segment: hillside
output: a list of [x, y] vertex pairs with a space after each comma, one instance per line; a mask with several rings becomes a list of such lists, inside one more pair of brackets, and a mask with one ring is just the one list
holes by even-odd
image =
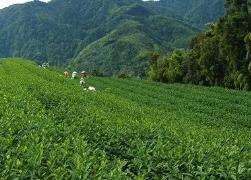
[[198, 27], [203, 27], [209, 22], [215, 22], [219, 17], [224, 15], [224, 0], [162, 0], [156, 3], [150, 2], [150, 6], [152, 6], [152, 4], [155, 4], [154, 7], [158, 11], [162, 13], [163, 14], [167, 13], [168, 14], [172, 13], [175, 17], [179, 17], [189, 22], [195, 26]]
[[[113, 74], [123, 72], [140, 75], [145, 74], [146, 62], [146, 52], [156, 50], [165, 52], [173, 50], [174, 48], [187, 47], [190, 39], [199, 30], [192, 26], [197, 26], [201, 27], [201, 22], [205, 23], [214, 19], [222, 14], [214, 11], [215, 8], [209, 4], [202, 6], [211, 7], [209, 11], [205, 11], [205, 8], [193, 4], [194, 9], [198, 10], [191, 12], [198, 16], [192, 15], [191, 19], [198, 17], [204, 12], [203, 18], [198, 23], [188, 21], [186, 17], [180, 16], [184, 14], [189, 14], [187, 11], [179, 9], [181, 2], [184, 6], [191, 7], [187, 2], [160, 1], [165, 4], [144, 2], [137, 0], [84, 0], [54, 0], [48, 3], [36, 1], [19, 5], [11, 6], [0, 11], [0, 57], [24, 57], [36, 60], [38, 62], [48, 61], [54, 65], [61, 66], [72, 65], [72, 68], [83, 68], [99, 70], [107, 74]], [[204, 18], [211, 14], [215, 14], [213, 18]], [[122, 32], [120, 30], [122, 26], [127, 26]], [[117, 49], [121, 50], [121, 54], [117, 55]], [[108, 38], [116, 39], [116, 41], [110, 40]], [[173, 7], [167, 2], [172, 2]], [[115, 36], [113, 32], [119, 32]], [[109, 46], [105, 46], [107, 42], [108, 41]], [[109, 64], [109, 69], [105, 66]]]
[[186, 46], [192, 36], [197, 30], [181, 22], [162, 16], [153, 15], [148, 17], [147, 19], [135, 18], [131, 20], [125, 20], [114, 30], [107, 35], [92, 43], [82, 50], [80, 52], [72, 62], [71, 65], [79, 69], [83, 68], [89, 71], [97, 70], [105, 75], [119, 74], [124, 73], [136, 76], [146, 76], [149, 58], [149, 53], [154, 50], [164, 52], [173, 50], [173, 47], [181, 48]]
[[22, 179], [58, 179], [62, 178], [71, 179], [159, 179], [163, 178], [184, 179], [248, 179], [251, 175], [251, 156], [250, 152], [251, 146], [251, 112], [251, 93], [243, 92], [218, 88], [211, 88], [189, 85], [174, 84], [170, 85], [131, 79], [98, 78], [94, 77], [87, 79], [87, 83], [97, 88], [97, 92], [88, 92], [80, 89], [78, 80], [65, 80], [57, 70], [40, 68], [35, 63], [21, 59], [0, 59], [0, 66], [0, 123], [1, 128], [0, 147], [0, 176], [5, 179], [14, 179], [18, 177]]

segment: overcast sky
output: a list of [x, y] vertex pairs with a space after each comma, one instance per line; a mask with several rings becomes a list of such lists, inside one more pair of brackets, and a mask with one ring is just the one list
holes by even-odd
[[[4, 8], [5, 7], [9, 6], [13, 4], [18, 4], [28, 2], [33, 0], [0, 0], [0, 9]], [[142, 0], [145, 1], [160, 1], [158, 0]], [[45, 2], [51, 1], [49, 0], [39, 0]]]
[[[0, 9], [1, 9], [10, 5], [14, 4], [18, 4], [28, 2], [33, 0], [0, 0]], [[50, 0], [39, 0], [42, 1], [47, 2]]]

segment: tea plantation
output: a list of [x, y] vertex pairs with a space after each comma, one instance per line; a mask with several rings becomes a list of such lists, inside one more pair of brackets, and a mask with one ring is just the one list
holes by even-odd
[[35, 63], [20, 59], [0, 59], [0, 179], [12, 179], [16, 178], [25, 179], [251, 179], [251, 93], [217, 88], [211, 88], [189, 85], [174, 84], [170, 85], [140, 80], [90, 77], [86, 82], [97, 88], [97, 92], [84, 91], [79, 85], [79, 80], [65, 80], [60, 71], [40, 68]]

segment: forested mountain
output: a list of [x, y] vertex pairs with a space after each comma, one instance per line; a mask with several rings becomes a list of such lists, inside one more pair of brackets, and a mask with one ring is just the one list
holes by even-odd
[[[154, 7], [156, 11], [166, 15], [170, 15], [170, 11], [175, 17], [179, 17], [184, 20], [194, 25], [194, 26], [203, 27], [206, 23], [215, 21], [218, 17], [223, 15], [224, 13], [224, 0], [162, 0], [156, 3]], [[152, 5], [153, 3], [149, 2], [148, 4]]]
[[200, 27], [207, 22], [214, 20], [223, 13], [218, 7], [224, 6], [210, 1], [196, 1], [172, 0], [163, 0], [159, 2], [143, 2], [139, 0], [53, 0], [48, 3], [36, 1], [31, 2], [20, 5], [14, 5], [4, 9], [0, 10], [0, 57], [19, 56], [36, 60], [40, 62], [49, 61], [51, 64], [64, 66], [69, 65], [77, 69], [97, 70], [108, 75], [122, 73], [127, 73], [135, 75], [143, 75], [147, 66], [148, 56], [149, 52], [156, 50], [162, 52], [170, 51], [175, 48], [186, 47], [189, 43], [190, 38], [198, 31], [197, 27]]
[[[82, 50], [79, 54], [73, 61], [74, 67], [85, 67], [89, 70], [97, 70], [109, 75], [111, 72], [117, 74], [124, 73], [134, 75], [143, 75], [146, 70], [149, 54], [150, 51], [156, 50], [164, 52], [166, 51], [170, 51], [175, 47], [185, 47], [190, 38], [197, 30], [179, 21], [162, 16], [153, 15], [141, 6], [136, 5], [125, 9], [125, 11], [121, 12], [120, 19], [121, 20], [115, 19], [115, 22], [121, 22], [112, 31], [103, 37], [92, 43]], [[132, 16], [128, 14], [138, 13], [136, 11], [144, 11], [150, 15], [146, 18], [142, 18], [140, 14], [136, 16]]]

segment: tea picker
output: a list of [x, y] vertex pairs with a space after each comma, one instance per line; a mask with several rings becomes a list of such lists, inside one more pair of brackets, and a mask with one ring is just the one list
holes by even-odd
[[80, 86], [84, 88], [86, 81], [85, 83], [83, 76], [80, 80]]
[[72, 79], [76, 79], [77, 77], [77, 72], [75, 70], [72, 74], [71, 80]]

